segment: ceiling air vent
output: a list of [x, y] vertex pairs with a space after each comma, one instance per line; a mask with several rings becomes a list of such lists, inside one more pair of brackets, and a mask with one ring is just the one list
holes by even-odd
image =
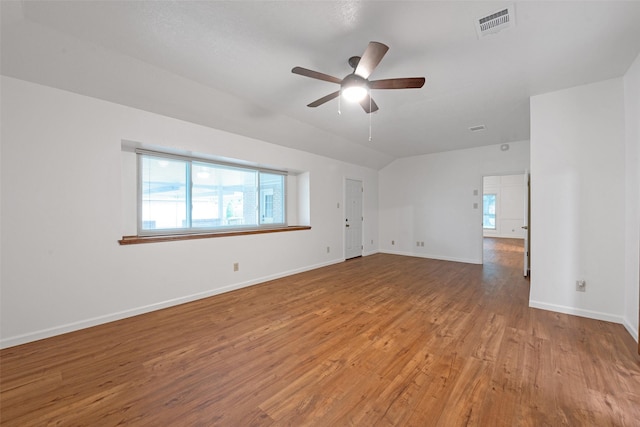
[[491, 34], [494, 34], [507, 28], [513, 27], [515, 23], [514, 7], [512, 5], [508, 6], [476, 20], [476, 31], [479, 39]]

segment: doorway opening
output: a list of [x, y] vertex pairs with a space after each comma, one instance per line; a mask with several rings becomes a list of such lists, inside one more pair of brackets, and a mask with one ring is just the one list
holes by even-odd
[[488, 264], [504, 258], [499, 256], [506, 251], [511, 253], [518, 252], [523, 255], [519, 257], [510, 259], [519, 259], [519, 265], [514, 267], [520, 268], [524, 276], [529, 276], [529, 266], [529, 174], [526, 172], [522, 174], [483, 176], [482, 219], [483, 264]]

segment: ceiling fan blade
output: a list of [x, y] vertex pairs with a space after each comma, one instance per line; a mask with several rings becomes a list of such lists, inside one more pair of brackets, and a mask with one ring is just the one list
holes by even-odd
[[366, 113], [371, 113], [376, 111], [379, 109], [377, 105], [373, 99], [368, 95], [366, 95], [366, 96], [361, 102], [360, 100], [360, 104]]
[[340, 84], [343, 80], [326, 74], [311, 70], [300, 67], [295, 67], [291, 70], [293, 74], [297, 74], [308, 77], [325, 81]]
[[401, 89], [416, 88], [420, 88], [424, 85], [425, 81], [425, 77], [415, 77], [413, 78], [399, 78], [370, 81], [369, 84], [370, 89]]
[[339, 96], [340, 94], [340, 90], [325, 96], [307, 105], [309, 107], [316, 107], [321, 105]]
[[371, 74], [387, 52], [389, 47], [381, 43], [372, 41], [370, 42], [362, 56], [355, 70], [355, 74], [367, 79]]

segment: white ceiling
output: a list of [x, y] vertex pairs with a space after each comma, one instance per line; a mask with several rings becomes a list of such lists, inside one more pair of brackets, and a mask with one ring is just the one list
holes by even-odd
[[[474, 21], [511, 3], [500, 2], [308, 1], [287, 2], [89, 1], [1, 1], [2, 74], [112, 101], [208, 126], [378, 169], [396, 158], [529, 139], [529, 96], [623, 75], [640, 51], [640, 1], [515, 2], [516, 27], [478, 40]], [[292, 74], [291, 67], [300, 66], [342, 78], [351, 71], [346, 59], [362, 53], [371, 40], [385, 43], [391, 48], [370, 79], [425, 76], [428, 80], [422, 89], [373, 91], [380, 111], [367, 116], [358, 105], [341, 104], [342, 114], [338, 116], [338, 99], [316, 108], [306, 108], [307, 103], [338, 89], [337, 85]], [[486, 131], [471, 133], [468, 127], [484, 123]], [[373, 138], [369, 141], [370, 118]]]

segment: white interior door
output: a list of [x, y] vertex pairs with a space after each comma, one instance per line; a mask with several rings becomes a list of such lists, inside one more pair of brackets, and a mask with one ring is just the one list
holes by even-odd
[[362, 205], [363, 189], [362, 182], [358, 180], [346, 179], [345, 200], [345, 258], [348, 259], [362, 256], [362, 220], [363, 222]]
[[524, 276], [528, 278], [530, 271], [530, 245], [529, 241], [530, 233], [529, 225], [530, 207], [530, 176], [527, 170], [524, 175], [524, 223], [522, 227], [525, 231], [524, 236]]

